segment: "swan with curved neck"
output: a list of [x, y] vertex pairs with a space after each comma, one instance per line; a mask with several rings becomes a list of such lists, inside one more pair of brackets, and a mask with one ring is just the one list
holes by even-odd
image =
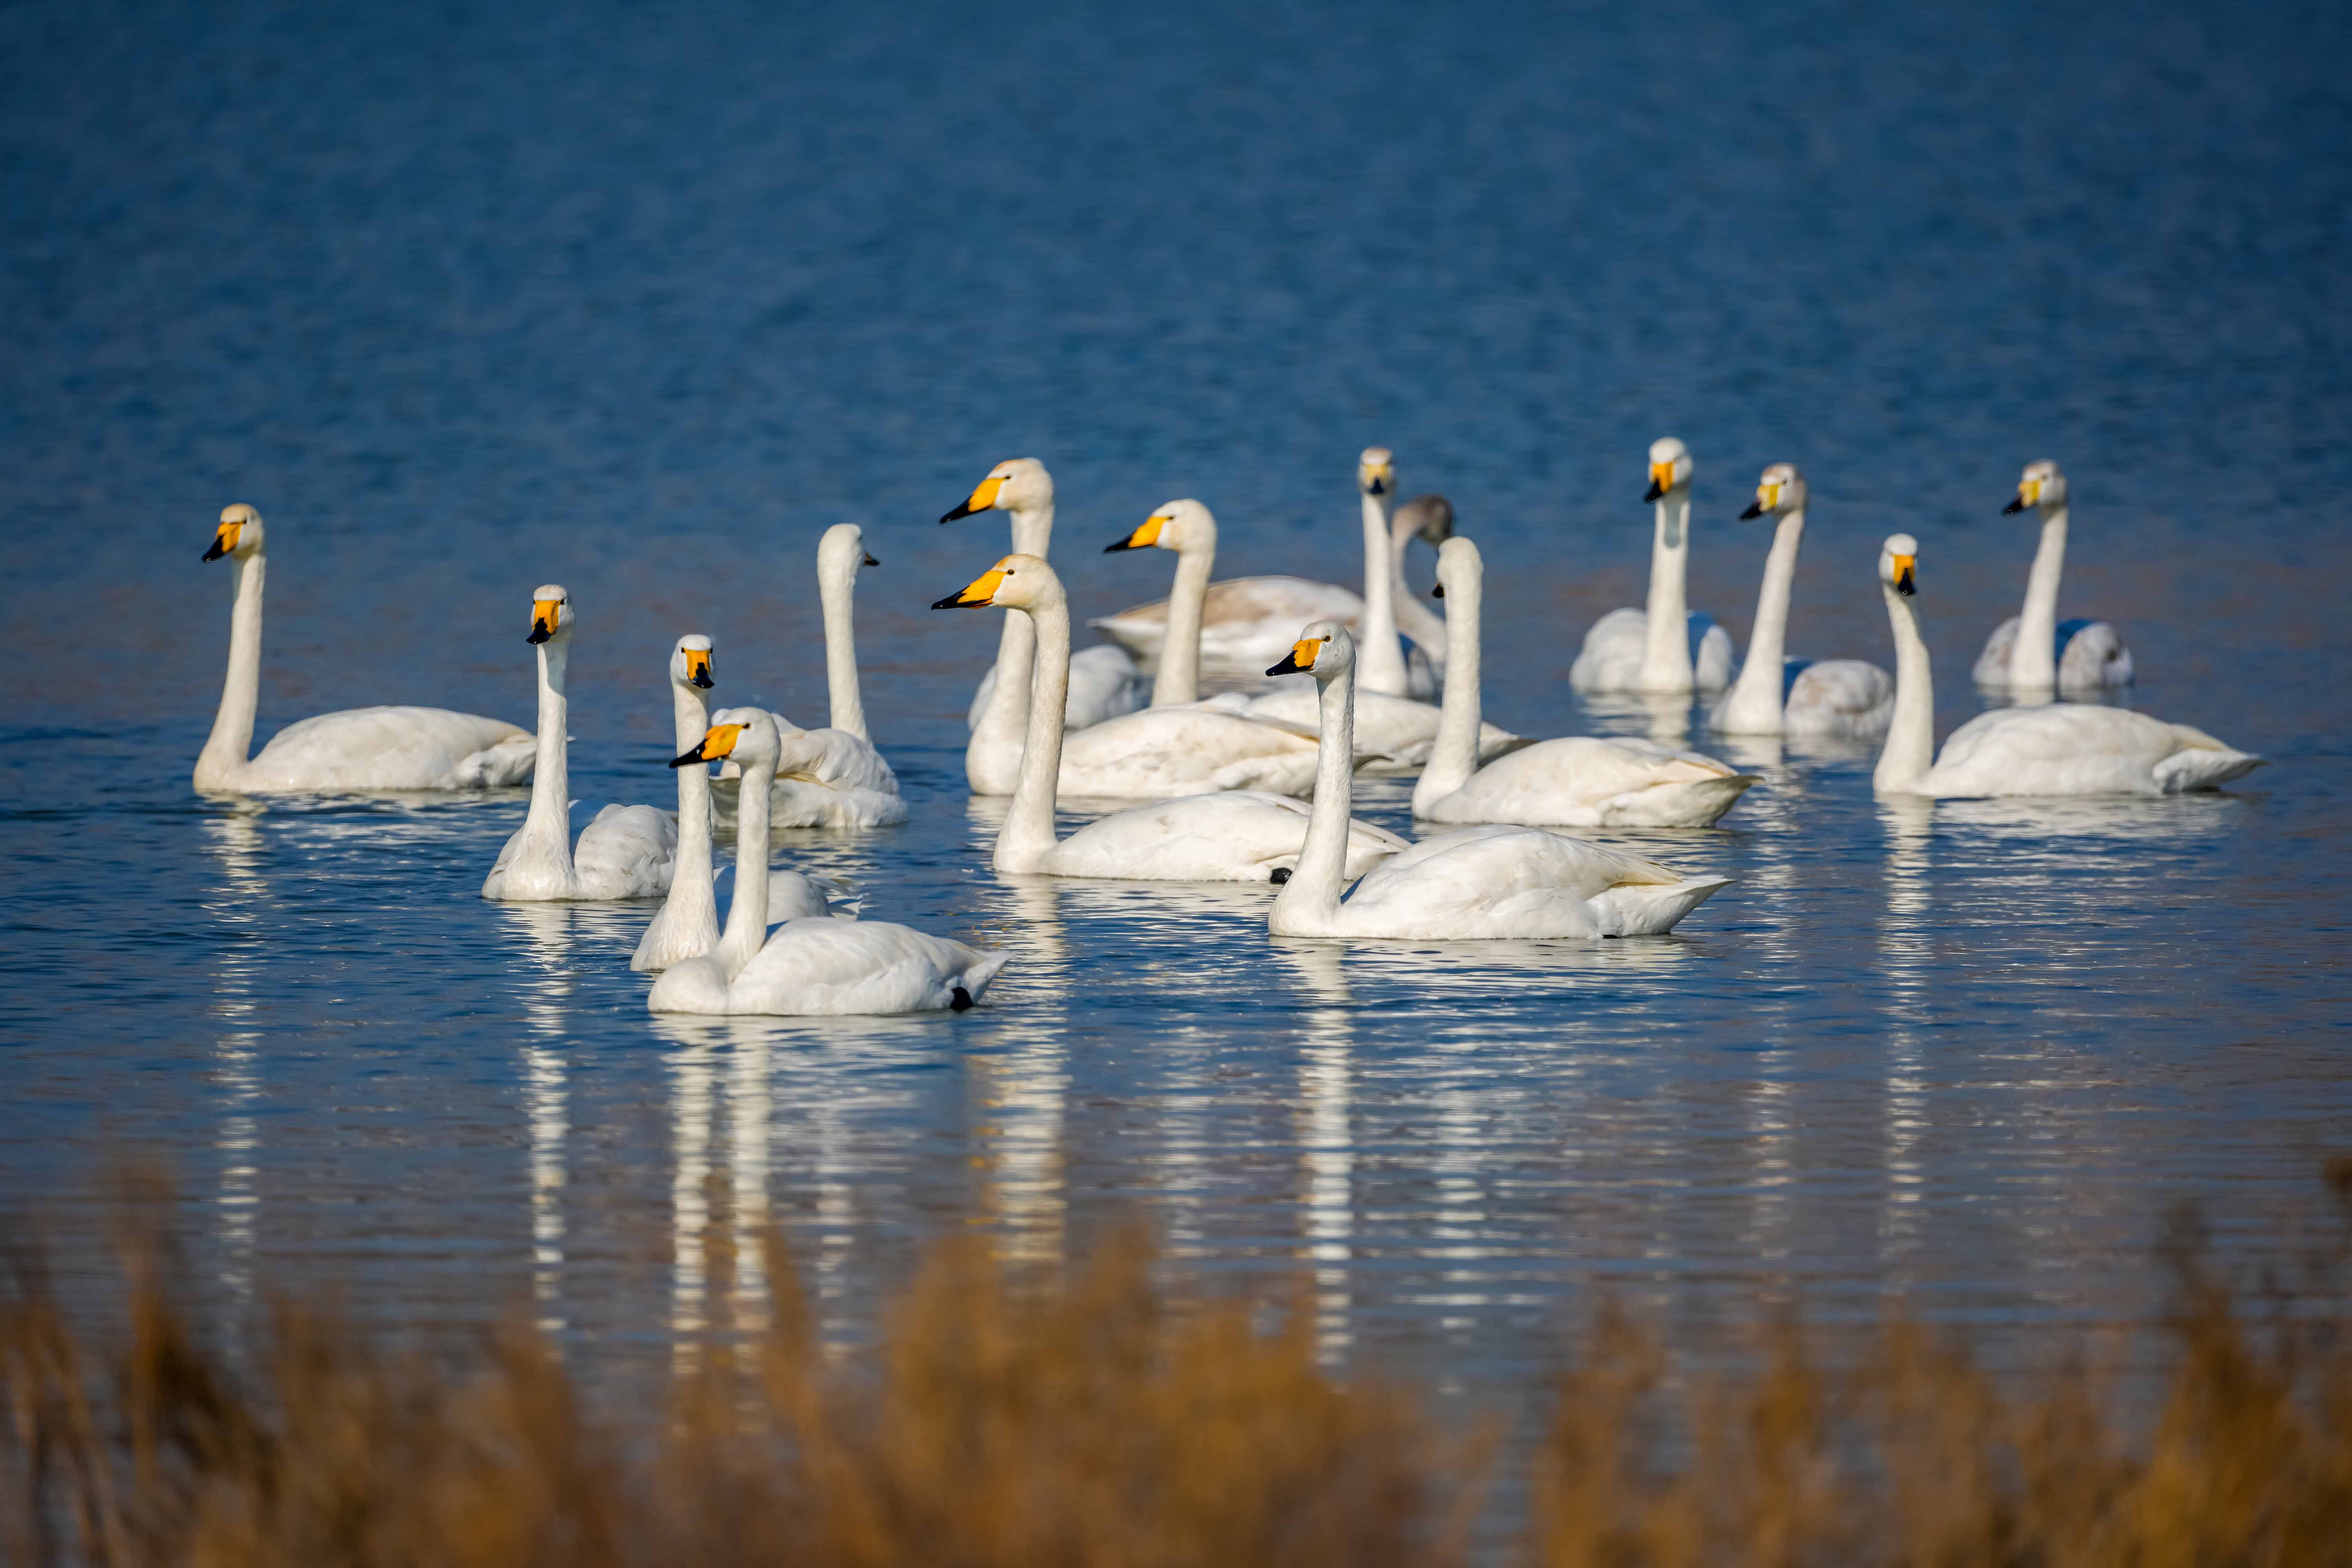
[[2155, 795], [2212, 788], [2252, 770], [2263, 759], [2231, 748], [2201, 731], [2122, 709], [2068, 703], [1999, 709], [1980, 714], [1952, 732], [1938, 756], [1935, 752], [1932, 668], [1914, 604], [1919, 583], [1917, 542], [1906, 533], [1887, 538], [1879, 559], [1879, 576], [1897, 654], [1895, 714], [1873, 780], [1879, 793], [1951, 798], [2004, 796]]
[[228, 560], [232, 567], [231, 640], [222, 695], [212, 731], [194, 766], [193, 784], [197, 790], [256, 794], [350, 790], [471, 790], [520, 784], [531, 776], [535, 749], [530, 733], [505, 721], [439, 709], [389, 705], [332, 712], [300, 721], [278, 731], [257, 755], [249, 756], [257, 709], [266, 563], [266, 530], [259, 512], [239, 502], [224, 509], [204, 561]]
[[721, 1015], [843, 1016], [963, 1009], [971, 1006], [1010, 957], [887, 923], [793, 917], [770, 933], [771, 894], [768, 867], [769, 790], [778, 766], [780, 739], [771, 716], [761, 710], [744, 708], [719, 711], [709, 730], [669, 764], [684, 771], [723, 760], [736, 761], [745, 783], [738, 816], [735, 892], [724, 931], [712, 949], [675, 963], [654, 984], [646, 1004], [652, 1012]]
[[1715, 823], [1757, 780], [1710, 758], [1639, 740], [1575, 737], [1536, 742], [1480, 767], [1474, 738], [1481, 726], [1483, 559], [1475, 542], [1456, 535], [1440, 547], [1438, 592], [1449, 606], [1445, 693], [1441, 725], [1412, 800], [1415, 818], [1447, 823], [1506, 823], [1549, 826], [1705, 826]]
[[1305, 847], [1269, 917], [1269, 931], [1279, 936], [1438, 940], [1649, 935], [1666, 931], [1727, 882], [1726, 878], [1687, 879], [1660, 864], [1529, 826], [1473, 826], [1424, 840], [1370, 870], [1343, 900], [1345, 833], [1351, 804], [1354, 646], [1349, 632], [1332, 621], [1305, 626], [1291, 653], [1267, 673], [1303, 671], [1316, 676], [1322, 701], [1321, 763]]
[[1454, 532], [1454, 510], [1445, 496], [1426, 492], [1398, 506], [1391, 516], [1390, 539], [1392, 608], [1398, 628], [1422, 652], [1442, 679], [1447, 646], [1445, 620], [1412, 592], [1403, 572], [1410, 544], [1418, 539], [1437, 551]]
[[544, 584], [534, 591], [530, 633], [527, 640], [536, 648], [539, 676], [539, 726], [531, 795], [526, 820], [504, 846], [480, 890], [484, 899], [509, 901], [606, 900], [653, 897], [666, 893], [672, 884], [677, 826], [670, 816], [648, 805], [606, 805], [581, 834], [575, 848], [569, 829], [566, 668], [575, 617], [568, 591], [559, 584]]
[[1861, 660], [1806, 661], [1788, 658], [1784, 650], [1794, 575], [1804, 531], [1809, 493], [1803, 476], [1794, 465], [1779, 462], [1762, 471], [1755, 499], [1740, 515], [1743, 521], [1776, 517], [1773, 542], [1768, 555], [1746, 658], [1736, 681], [1708, 716], [1711, 727], [1720, 733], [1741, 735], [1788, 735], [1821, 738], [1869, 739], [1882, 734], [1892, 718], [1894, 682], [1885, 670]]
[[[972, 794], [990, 795], [1008, 795], [1018, 773], [1034, 649], [1034, 633], [1021, 617], [1008, 617], [1001, 634], [997, 659], [981, 683], [968, 714], [967, 779]], [[1055, 485], [1045, 465], [1034, 458], [1014, 458], [997, 464], [967, 498], [940, 518], [942, 525], [992, 510], [1010, 512], [1012, 550], [1043, 558], [1048, 555], [1055, 516]], [[1066, 727], [1082, 730], [1135, 710], [1142, 703], [1142, 680], [1131, 657], [1122, 647], [1104, 647], [1086, 649], [1073, 660], [1073, 689], [1063, 711]]]
[[[1118, 812], [1057, 839], [1055, 820], [1057, 783], [1064, 777], [1065, 731], [1050, 721], [1066, 678], [1070, 629], [1066, 591], [1050, 565], [1039, 558], [1017, 553], [1005, 557], [967, 587], [935, 603], [934, 609], [1003, 608], [1026, 618], [1034, 626], [1036, 658], [1021, 773], [992, 861], [1000, 873], [1141, 879], [1264, 882], [1282, 879], [1296, 864], [1306, 835], [1308, 813], [1297, 801], [1268, 792], [1244, 790], [1184, 795]], [[1404, 840], [1366, 823], [1348, 823], [1342, 860], [1358, 872], [1406, 847]], [[1213, 736], [1221, 727], [1249, 722], [1195, 708], [1153, 708], [1101, 728], [1154, 720]]]
[[855, 645], [853, 608], [855, 578], [862, 567], [879, 564], [865, 548], [861, 528], [845, 522], [829, 528], [821, 540], [818, 553], [818, 579], [824, 629], [831, 723], [824, 727], [803, 730], [780, 714], [772, 714], [787, 760], [775, 777], [772, 791], [774, 825], [788, 827], [859, 828], [904, 823], [909, 814], [895, 773], [867, 735]]
[[2066, 549], [2070, 517], [2068, 481], [2055, 462], [2042, 459], [2025, 468], [2015, 496], [2002, 509], [2004, 516], [2036, 511], [2041, 521], [2041, 534], [2021, 615], [2001, 624], [1990, 637], [1972, 673], [1979, 686], [2027, 694], [2108, 690], [2132, 684], [2134, 674], [2132, 657], [2113, 625], [2085, 620], [2057, 621], [2057, 603]]
[[1673, 696], [1722, 689], [1729, 681], [1734, 652], [1728, 635], [1709, 617], [1687, 611], [1686, 585], [1693, 462], [1685, 444], [1676, 437], [1662, 437], [1650, 447], [1647, 500], [1655, 506], [1653, 556], [1646, 608], [1612, 610], [1590, 629], [1570, 673], [1570, 687], [1580, 692], [1628, 692]]

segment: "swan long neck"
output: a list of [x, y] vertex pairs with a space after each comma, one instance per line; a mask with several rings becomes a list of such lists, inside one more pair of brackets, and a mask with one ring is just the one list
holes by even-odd
[[1913, 793], [1933, 766], [1934, 719], [1932, 676], [1929, 657], [1912, 602], [1882, 584], [1896, 650], [1895, 712], [1873, 777], [1875, 790], [1889, 793]]
[[569, 824], [567, 701], [564, 687], [568, 658], [568, 638], [557, 637], [538, 645], [538, 707], [535, 766], [530, 801], [524, 828], [524, 854], [550, 856], [568, 871], [572, 865]]
[[1466, 784], [1477, 767], [1479, 738], [1483, 722], [1481, 682], [1483, 573], [1474, 556], [1471, 570], [1455, 573], [1447, 586], [1446, 643], [1440, 722], [1427, 763], [1414, 790], [1412, 803], [1416, 815]]
[[1794, 576], [1805, 523], [1805, 513], [1800, 508], [1781, 515], [1766, 563], [1746, 660], [1724, 710], [1727, 715], [1769, 724], [1777, 732], [1783, 705], [1786, 633]]
[[1390, 519], [1380, 497], [1365, 491], [1361, 497], [1364, 551], [1364, 611], [1358, 637], [1357, 674], [1368, 690], [1402, 696], [1407, 691], [1406, 669], [1398, 638], [1394, 609], [1393, 588], [1396, 568], [1391, 553]]
[[1689, 691], [1695, 683], [1687, 628], [1686, 578], [1690, 500], [1686, 488], [1669, 491], [1656, 502], [1653, 557], [1646, 610], [1645, 648], [1642, 672], [1643, 689], [1662, 692]]
[[1433, 657], [1451, 647], [1444, 617], [1434, 613], [1424, 600], [1413, 595], [1405, 580], [1404, 565], [1416, 528], [1409, 515], [1393, 521], [1391, 532], [1391, 574], [1392, 612], [1399, 630]]
[[2057, 678], [2055, 652], [2058, 596], [2066, 548], [2069, 520], [2069, 509], [2063, 505], [2050, 510], [2043, 519], [2040, 542], [2030, 574], [2025, 599], [2011, 656], [2011, 685], [2023, 688], [2053, 688]]
[[[995, 668], [995, 682], [989, 700], [973, 730], [973, 740], [1021, 733], [1027, 720], [1035, 644], [1034, 628], [1027, 616], [1016, 613], [1005, 616]], [[1049, 502], [1040, 507], [1011, 511], [1012, 552], [1045, 557], [1053, 528], [1054, 506]]]
[[1276, 907], [1295, 931], [1301, 917], [1318, 924], [1336, 918], [1340, 903], [1352, 807], [1354, 677], [1352, 672], [1323, 685], [1319, 701], [1320, 730], [1317, 780], [1307, 833], [1296, 870], [1276, 899]]
[[231, 632], [229, 653], [223, 691], [213, 729], [195, 765], [195, 781], [199, 788], [227, 783], [248, 761], [257, 712], [266, 558], [257, 549], [245, 559], [233, 558]]
[[[705, 931], [717, 927], [716, 902], [712, 883], [713, 845], [710, 780], [708, 766], [688, 765], [677, 769], [678, 791], [678, 831], [672, 885], [665, 904], [665, 914], [673, 921], [706, 918]], [[678, 754], [696, 746], [709, 729], [708, 704], [700, 689], [673, 681], [674, 729]]]
[[854, 634], [854, 595], [856, 566], [854, 563], [845, 570], [830, 572], [821, 576], [819, 584], [824, 632], [831, 727], [864, 740], [869, 739], [863, 706]]
[[757, 955], [766, 940], [770, 901], [768, 871], [772, 789], [776, 772], [775, 759], [748, 763], [742, 770], [739, 800], [735, 884], [726, 925], [716, 952], [719, 963], [730, 982]]
[[1071, 633], [1066, 600], [1058, 595], [1031, 610], [1012, 612], [1013, 618], [1034, 625], [1036, 654], [1024, 748], [1014, 794], [994, 850], [993, 865], [1001, 872], [1017, 873], [1036, 870], [1055, 845], [1055, 814], [1064, 734], [1063, 716], [1068, 690]]
[[1213, 538], [1203, 544], [1189, 543], [1180, 552], [1169, 605], [1166, 633], [1150, 700], [1153, 707], [1192, 703], [1198, 700], [1201, 634], [1205, 599], [1214, 561], [1215, 543]]

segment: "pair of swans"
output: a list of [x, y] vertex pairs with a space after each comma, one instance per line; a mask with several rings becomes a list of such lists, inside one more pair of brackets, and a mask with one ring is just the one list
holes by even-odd
[[327, 713], [297, 721], [278, 732], [257, 754], [248, 757], [256, 721], [267, 560], [264, 520], [253, 507], [238, 502], [224, 509], [204, 561], [227, 559], [233, 567], [230, 651], [222, 696], [210, 735], [194, 765], [193, 784], [197, 790], [258, 794], [352, 790], [475, 790], [520, 784], [532, 776], [535, 746], [531, 733], [503, 721], [434, 708], [382, 706]]
[[2042, 459], [2025, 468], [2015, 495], [2002, 510], [2005, 516], [2032, 510], [2040, 515], [2041, 535], [2021, 613], [1994, 628], [1973, 668], [1974, 679], [1980, 687], [2028, 694], [2102, 692], [2129, 686], [2135, 678], [2132, 657], [2114, 626], [2105, 622], [2055, 619], [2069, 525], [2067, 479], [2054, 462]]
[[[836, 921], [818, 914], [788, 919], [770, 931], [769, 793], [781, 760], [780, 737], [772, 715], [756, 708], [722, 710], [700, 737], [670, 764], [685, 776], [722, 760], [737, 763], [744, 784], [738, 819], [736, 887], [724, 931], [708, 949], [670, 964], [653, 984], [646, 1003], [650, 1012], [708, 1015], [846, 1016], [966, 1009], [971, 1006], [1011, 957], [1006, 952], [981, 950], [889, 922]], [[703, 856], [709, 856], [708, 816], [702, 822]]]
[[[1453, 532], [1453, 509], [1442, 495], [1417, 496], [1389, 515], [1386, 500], [1396, 490], [1393, 456], [1386, 447], [1371, 447], [1360, 453], [1357, 472], [1362, 532], [1365, 592], [1360, 595], [1336, 584], [1282, 575], [1238, 578], [1205, 584], [1200, 627], [1201, 658], [1220, 670], [1254, 674], [1289, 646], [1297, 626], [1308, 619], [1329, 618], [1357, 628], [1367, 651], [1363, 684], [1367, 691], [1425, 698], [1434, 693], [1444, 634], [1443, 619], [1413, 598], [1404, 586], [1402, 570], [1409, 545], [1417, 538], [1437, 547]], [[1136, 606], [1089, 624], [1143, 658], [1165, 658], [1172, 633], [1173, 598]], [[1400, 631], [1414, 644], [1413, 657], [1408, 658], [1396, 641]]]
[[2263, 759], [2233, 749], [2198, 730], [2122, 709], [2075, 704], [2005, 708], [1979, 714], [1952, 733], [1938, 755], [1935, 752], [1932, 673], [1913, 600], [1917, 591], [1917, 542], [1899, 533], [1885, 541], [1878, 572], [1896, 648], [1895, 713], [1873, 780], [1879, 792], [1953, 799], [2001, 796], [2161, 795], [2214, 787], [2252, 771]]
[[1677, 696], [1721, 690], [1730, 683], [1735, 652], [1729, 635], [1706, 616], [1687, 611], [1686, 587], [1693, 462], [1684, 441], [1664, 437], [1652, 445], [1649, 455], [1650, 484], [1644, 499], [1655, 504], [1653, 557], [1646, 609], [1625, 607], [1610, 612], [1590, 628], [1569, 676], [1571, 688], [1580, 693], [1634, 693]]
[[[1246, 789], [1187, 794], [1117, 812], [1057, 839], [1054, 824], [1057, 789], [1069, 789], [1065, 747], [1140, 720], [1158, 724], [1165, 739], [1213, 738], [1226, 726], [1263, 731], [1305, 748], [1311, 776], [1317, 743], [1243, 719], [1194, 707], [1150, 709], [1087, 731], [1068, 731], [1056, 721], [1067, 686], [1071, 629], [1066, 590], [1044, 558], [1014, 552], [963, 589], [935, 603], [934, 609], [1003, 608], [1031, 626], [1034, 672], [1019, 776], [992, 855], [1000, 873], [1149, 880], [1277, 881], [1296, 865], [1308, 826], [1307, 807], [1282, 794]], [[1349, 821], [1342, 836], [1341, 858], [1351, 876], [1407, 847], [1404, 839], [1368, 824]]]
[[[1355, 647], [1349, 633], [1333, 621], [1307, 626], [1290, 652], [1267, 674], [1310, 673], [1318, 684], [1321, 752], [1318, 777], [1303, 848], [1269, 915], [1268, 930], [1276, 936], [1431, 940], [1598, 937], [1665, 932], [1730, 879], [1716, 877], [1688, 878], [1657, 862], [1529, 826], [1483, 826], [1445, 833], [1415, 844], [1370, 868], [1343, 899], [1350, 870]], [[1447, 668], [1452, 680], [1462, 649], [1458, 643]], [[1457, 562], [1467, 540], [1446, 545]], [[1448, 620], [1458, 625], [1462, 609], [1456, 605]]]

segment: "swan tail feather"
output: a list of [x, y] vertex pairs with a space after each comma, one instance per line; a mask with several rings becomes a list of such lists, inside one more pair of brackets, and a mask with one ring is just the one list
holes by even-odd
[[1762, 781], [1759, 775], [1736, 773], [1673, 782], [1622, 795], [1611, 803], [1603, 816], [1606, 826], [1709, 826], [1723, 816], [1747, 790]]
[[2258, 755], [2241, 752], [2219, 744], [2189, 747], [2159, 761], [2152, 770], [2159, 791], [2168, 795], [2212, 788], [2245, 774], [2265, 761]]
[[1662, 934], [1671, 931], [1684, 917], [1736, 879], [1725, 877], [1690, 879], [1671, 885], [1633, 884], [1611, 888], [1591, 901], [1601, 935], [1615, 936]]

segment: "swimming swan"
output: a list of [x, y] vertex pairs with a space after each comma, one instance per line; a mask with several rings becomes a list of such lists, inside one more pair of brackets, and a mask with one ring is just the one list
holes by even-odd
[[969, 1008], [1009, 959], [1009, 953], [979, 950], [895, 924], [814, 918], [792, 919], [769, 933], [768, 790], [778, 759], [773, 719], [759, 709], [721, 710], [710, 730], [670, 765], [685, 770], [730, 757], [739, 762], [744, 782], [738, 822], [736, 889], [724, 932], [714, 950], [673, 965], [656, 981], [647, 998], [648, 1010], [656, 1013], [818, 1016], [890, 1014]]
[[1729, 880], [1722, 878], [1688, 879], [1661, 864], [1531, 826], [1468, 827], [1426, 839], [1370, 870], [1343, 901], [1345, 833], [1350, 810], [1353, 642], [1345, 629], [1328, 621], [1307, 625], [1292, 650], [1269, 674], [1304, 670], [1317, 677], [1322, 698], [1322, 756], [1307, 837], [1297, 868], [1276, 898], [1268, 921], [1272, 935], [1433, 940], [1610, 936], [1664, 932]]
[[1692, 460], [1682, 440], [1664, 437], [1650, 447], [1650, 486], [1645, 497], [1656, 506], [1647, 609], [1622, 608], [1611, 612], [1590, 628], [1570, 675], [1571, 688], [1583, 693], [1634, 692], [1673, 695], [1720, 690], [1729, 683], [1735, 651], [1728, 635], [1708, 616], [1685, 611]]
[[[669, 894], [643, 934], [630, 963], [632, 970], [654, 973], [712, 950], [719, 937], [714, 883], [710, 782], [707, 766], [678, 769], [677, 844]], [[677, 640], [669, 660], [676, 733], [680, 752], [692, 748], [709, 730], [706, 692], [715, 685], [712, 644], [707, 635], [690, 634]], [[817, 885], [797, 872], [770, 871], [770, 912], [784, 920], [833, 912]]]
[[[1309, 816], [1301, 804], [1275, 794], [1253, 791], [1185, 795], [1115, 813], [1057, 841], [1055, 832], [1055, 782], [1065, 775], [1063, 746], [1108, 728], [1155, 716], [1188, 727], [1199, 719], [1242, 726], [1249, 721], [1192, 709], [1154, 709], [1069, 737], [1050, 721], [1064, 680], [1070, 632], [1066, 592], [1051, 567], [1040, 559], [1014, 553], [934, 608], [1003, 607], [1034, 621], [1037, 663], [1021, 776], [996, 844], [992, 865], [1003, 873], [1160, 880], [1277, 881], [1297, 863]], [[1366, 823], [1349, 822], [1341, 855], [1352, 876], [1408, 847], [1403, 839]]]
[[1706, 826], [1716, 822], [1758, 780], [1711, 758], [1634, 739], [1573, 737], [1536, 742], [1479, 768], [1469, 740], [1481, 717], [1483, 568], [1481, 553], [1470, 539], [1456, 536], [1439, 550], [1439, 591], [1450, 607], [1444, 720], [1412, 801], [1415, 818], [1444, 823], [1500, 823], [1557, 826]]
[[2159, 795], [2213, 787], [2257, 767], [2263, 759], [2230, 748], [2202, 731], [2126, 710], [2070, 703], [1993, 710], [1969, 721], [1948, 737], [1939, 758], [1934, 754], [1932, 675], [1912, 600], [1916, 589], [1916, 541], [1899, 533], [1885, 541], [1878, 567], [1897, 653], [1895, 713], [1873, 779], [1880, 793], [1948, 798], [2116, 795]]
[[[1030, 681], [1031, 629], [1021, 616], [1009, 616], [1002, 632], [997, 659], [982, 680], [968, 711], [967, 777], [973, 795], [1008, 795], [1017, 776]], [[1010, 511], [1013, 551], [1046, 557], [1055, 517], [1055, 484], [1049, 472], [1037, 458], [1015, 458], [996, 465], [967, 499], [940, 517], [942, 524], [991, 510]], [[1104, 646], [1085, 649], [1073, 658], [1071, 691], [1065, 709], [1065, 726], [1082, 730], [1143, 706], [1144, 685], [1133, 658], [1123, 647]]]
[[569, 829], [567, 705], [564, 680], [574, 616], [566, 589], [555, 584], [535, 589], [530, 641], [538, 649], [539, 711], [537, 754], [528, 816], [503, 847], [481, 888], [483, 899], [509, 901], [601, 900], [647, 898], [666, 893], [672, 885], [677, 824], [667, 815], [647, 805], [606, 805], [572, 844]]
[[531, 776], [534, 742], [529, 732], [499, 720], [425, 707], [381, 706], [326, 713], [298, 721], [281, 730], [248, 761], [257, 711], [266, 559], [263, 519], [253, 507], [239, 502], [224, 509], [205, 562], [227, 557], [234, 567], [231, 642], [223, 692], [212, 731], [194, 767], [194, 789], [256, 794], [350, 790], [470, 790], [520, 784]]
[[1979, 686], [2022, 691], [2099, 692], [2130, 685], [2135, 676], [2132, 658], [2115, 627], [2107, 623], [2076, 619], [2059, 624], [2055, 614], [2069, 525], [2067, 481], [2056, 463], [2042, 459], [2025, 468], [2015, 497], [2002, 509], [2005, 516], [2033, 509], [2040, 513], [2042, 531], [2021, 615], [2001, 623], [1990, 637], [1972, 671]]
[[896, 825], [907, 821], [908, 811], [894, 772], [871, 742], [866, 730], [855, 645], [853, 605], [855, 579], [861, 566], [879, 564], [865, 549], [860, 527], [846, 523], [831, 526], [820, 540], [818, 578], [825, 637], [830, 714], [827, 727], [803, 730], [772, 713], [781, 733], [782, 759], [772, 787], [773, 821], [779, 826], [854, 828]]
[[[1179, 555], [1174, 585], [1169, 600], [1169, 628], [1151, 696], [1154, 709], [1197, 701], [1202, 603], [1217, 547], [1217, 525], [1209, 509], [1194, 499], [1163, 503], [1134, 531], [1107, 547], [1107, 552], [1154, 547], [1174, 551]], [[1364, 772], [1413, 773], [1425, 762], [1439, 728], [1440, 710], [1433, 704], [1379, 692], [1359, 694], [1357, 744], [1380, 759], [1366, 765]], [[1210, 700], [1220, 709], [1311, 736], [1319, 720], [1313, 690], [1286, 689], [1254, 698], [1233, 691]], [[1492, 725], [1481, 728], [1481, 753], [1491, 756], [1517, 742], [1517, 737]], [[1451, 511], [1446, 508], [1447, 532], [1451, 532]]]
[[1808, 488], [1796, 466], [1781, 462], [1763, 470], [1754, 500], [1740, 515], [1743, 521], [1775, 515], [1779, 520], [1765, 568], [1747, 658], [1737, 680], [1710, 713], [1709, 725], [1719, 733], [1860, 740], [1875, 739], [1885, 732], [1893, 714], [1894, 679], [1879, 667], [1856, 659], [1810, 661], [1785, 658], [1785, 637], [1794, 574], [1805, 525]]

